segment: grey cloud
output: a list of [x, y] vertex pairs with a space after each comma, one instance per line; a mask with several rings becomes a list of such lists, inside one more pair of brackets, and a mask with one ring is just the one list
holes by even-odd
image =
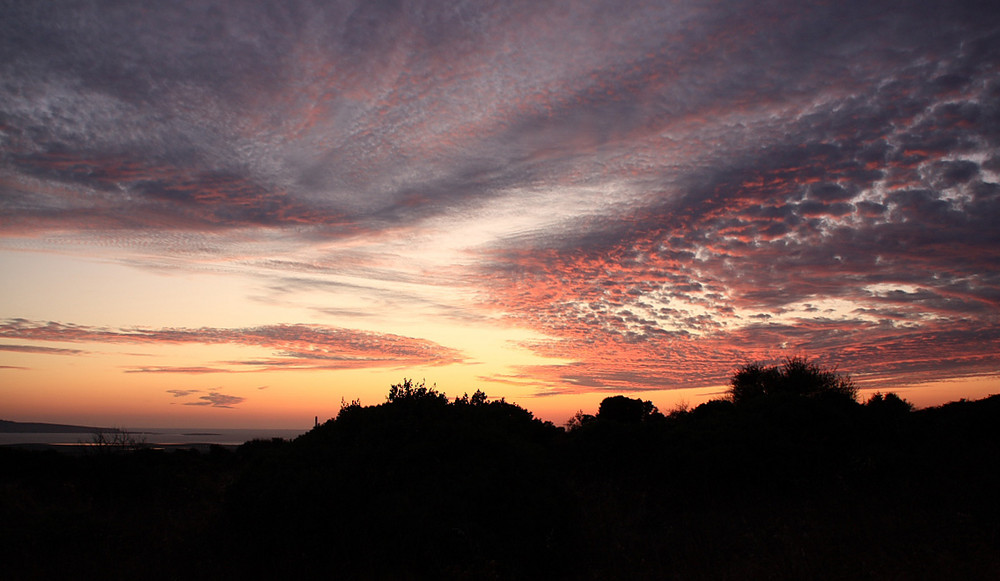
[[8, 344], [0, 344], [0, 351], [6, 351], [28, 353], [63, 355], [78, 355], [88, 353], [88, 351], [75, 349], [47, 347], [30, 345]]
[[933, 170], [936, 175], [936, 184], [943, 188], [947, 188], [968, 182], [979, 175], [980, 171], [978, 165], [971, 161], [941, 161], [934, 164]]
[[861, 200], [855, 204], [856, 207], [861, 215], [863, 216], [872, 218], [880, 216], [886, 212], [887, 206], [883, 204], [866, 200]]
[[237, 405], [246, 401], [246, 398], [238, 396], [229, 395], [216, 392], [213, 392], [203, 396], [199, 396], [198, 401], [184, 402], [183, 405], [196, 406], [206, 406], [224, 408], [232, 408]]
[[850, 199], [857, 193], [850, 191], [841, 184], [833, 183], [824, 183], [813, 186], [809, 188], [809, 196], [823, 202], [842, 202]]
[[[672, 121], [753, 100], [779, 102], [818, 90], [831, 75], [863, 83], [868, 70], [844, 70], [845, 57], [872, 53], [891, 43], [902, 54], [930, 49], [919, 32], [929, 26], [920, 8], [901, 5], [888, 12], [869, 3], [841, 3], [834, 7], [730, 2], [720, 11], [695, 6], [640, 6], [614, 10], [600, 2], [582, 4], [575, 15], [556, 14], [544, 5], [504, 8], [465, 3], [447, 11], [391, 2], [284, 4], [181, 3], [148, 7], [113, 5], [98, 13], [87, 4], [66, 3], [57, 10], [6, 5], [1, 47], [6, 63], [7, 94], [32, 95], [2, 112], [14, 145], [4, 164], [43, 179], [83, 185], [116, 200], [97, 209], [112, 213], [107, 226], [148, 225], [151, 215], [174, 212], [177, 227], [198, 228], [247, 224], [284, 225], [305, 221], [327, 225], [332, 236], [345, 222], [362, 220], [377, 228], [440, 213], [461, 204], [554, 177], [600, 172], [602, 163], [593, 150], [605, 144], [623, 144], [652, 128], [670, 128]], [[555, 95], [543, 108], [513, 109], [455, 145], [418, 164], [409, 158], [436, 144], [420, 125], [473, 127], [476, 111], [444, 119], [438, 103], [476, 98], [477, 86], [435, 80], [434, 59], [445, 54], [460, 67], [476, 70], [476, 59], [492, 55], [501, 87], [510, 86], [516, 99], [542, 89]], [[325, 128], [302, 126], [293, 135], [280, 123], [319, 103], [344, 124]], [[564, 55], [560, 39], [540, 28], [548, 17], [558, 26], [572, 26], [596, 50]], [[575, 66], [567, 79], [541, 75], [542, 87], [533, 87], [524, 72], [542, 74], [544, 59], [555, 57]], [[324, 86], [316, 76], [315, 95], [295, 83], [331, 66], [346, 82]], [[715, 60], [718, 52], [684, 50], [711, 37], [727, 39], [728, 65]], [[964, 4], [937, 13], [936, 18], [974, 28]], [[361, 75], [383, 105], [351, 103]], [[532, 39], [513, 53], [499, 52], [503, 36], [511, 31]], [[954, 90], [977, 71], [940, 75], [936, 84]], [[737, 22], [763, 23], [743, 35], [727, 34]], [[194, 198], [208, 184], [222, 199]], [[628, 39], [627, 45], [608, 42], [608, 32]], [[940, 46], [952, 41], [954, 33], [933, 36]], [[389, 113], [389, 127], [375, 122], [374, 114]], [[132, 164], [124, 174], [116, 164], [123, 159]], [[54, 153], [72, 163], [57, 167]], [[764, 24], [780, 17], [781, 27]], [[671, 82], [649, 83], [654, 76]], [[121, 185], [128, 195], [114, 196]]]

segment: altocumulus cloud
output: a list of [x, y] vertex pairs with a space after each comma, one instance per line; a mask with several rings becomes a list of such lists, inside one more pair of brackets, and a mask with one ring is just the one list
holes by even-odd
[[[0, 243], [13, 247], [72, 249], [82, 241], [136, 252], [139, 262], [191, 257], [274, 272], [283, 286], [295, 290], [335, 273], [384, 282], [427, 280], [478, 297], [473, 306], [384, 294], [381, 299], [397, 310], [425, 303], [459, 321], [503, 320], [545, 336], [522, 347], [572, 364], [522, 368], [495, 381], [532, 381], [550, 392], [718, 385], [737, 361], [785, 350], [811, 352], [873, 381], [913, 381], [998, 372], [1000, 305], [1000, 10], [983, 1], [913, 2], [903, 0], [622, 2], [583, 0], [568, 10], [558, 4], [467, 2], [455, 9], [419, 2], [286, 2], [280, 7], [250, 2], [4, 4], [0, 21]], [[22, 341], [238, 344], [272, 349], [271, 357], [209, 365], [135, 368], [141, 373], [450, 364], [463, 361], [462, 354], [427, 340], [315, 325], [284, 325], [239, 329], [114, 329], [12, 320], [0, 327], [0, 337]], [[313, 262], [274, 259], [294, 249], [310, 249]]]

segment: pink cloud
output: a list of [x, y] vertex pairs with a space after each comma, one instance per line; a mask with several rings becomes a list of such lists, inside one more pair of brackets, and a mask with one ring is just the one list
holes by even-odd
[[147, 344], [233, 344], [267, 348], [275, 351], [275, 356], [262, 360], [225, 363], [223, 367], [215, 366], [186, 366], [180, 367], [142, 366], [129, 369], [134, 373], [183, 373], [194, 374], [236, 371], [232, 366], [248, 366], [266, 370], [287, 369], [332, 369], [405, 366], [410, 365], [433, 366], [450, 365], [464, 360], [459, 351], [422, 339], [389, 334], [315, 325], [276, 325], [236, 329], [205, 328], [117, 329], [101, 328], [52, 322], [43, 323], [19, 319], [11, 319], [0, 324], [0, 337], [33, 341]]
[[28, 353], [64, 355], [78, 355], [88, 353], [87, 351], [75, 349], [71, 349], [25, 345], [20, 345], [0, 344], [0, 351], [6, 351]]

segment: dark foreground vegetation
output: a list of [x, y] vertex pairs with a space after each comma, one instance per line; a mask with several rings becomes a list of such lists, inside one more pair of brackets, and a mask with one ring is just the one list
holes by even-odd
[[859, 403], [851, 380], [796, 358], [778, 368], [748, 363], [733, 376], [730, 398], [664, 414], [642, 400], [618, 396], [605, 399], [595, 415], [579, 413], [565, 429], [538, 420], [518, 406], [476, 394], [452, 400], [424, 385], [407, 381], [392, 387], [386, 403], [376, 406], [345, 405], [338, 416], [293, 441], [251, 441], [234, 451], [214, 447], [210, 452], [142, 450], [84, 456], [0, 448], [0, 564], [3, 579], [234, 579], [238, 578], [417, 579], [1000, 579], [1000, 396], [919, 410], [892, 394]]

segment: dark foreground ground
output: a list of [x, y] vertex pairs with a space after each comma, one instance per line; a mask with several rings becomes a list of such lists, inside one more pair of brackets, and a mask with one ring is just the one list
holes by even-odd
[[450, 402], [434, 396], [407, 398], [374, 407], [348, 406], [338, 417], [293, 441], [252, 441], [236, 450], [104, 452], [77, 456], [55, 452], [0, 448], [0, 577], [7, 579], [234, 579], [239, 578], [434, 579], [1000, 579], [1000, 397], [915, 411], [898, 406], [778, 398], [745, 406], [716, 401], [683, 413], [600, 414], [567, 432], [537, 420], [516, 405], [478, 400]]

